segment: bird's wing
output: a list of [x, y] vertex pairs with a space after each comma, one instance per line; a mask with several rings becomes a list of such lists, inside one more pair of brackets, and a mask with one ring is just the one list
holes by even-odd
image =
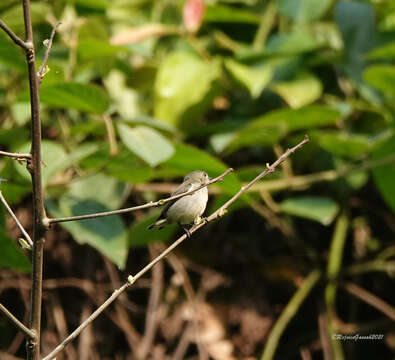
[[[172, 196], [178, 195], [192, 190], [192, 184], [187, 182], [181, 183], [178, 187], [171, 195]], [[180, 199], [180, 198], [173, 200], [168, 202], [163, 209], [159, 217], [158, 216], [158, 220], [166, 217], [166, 214], [168, 210], [176, 201]]]

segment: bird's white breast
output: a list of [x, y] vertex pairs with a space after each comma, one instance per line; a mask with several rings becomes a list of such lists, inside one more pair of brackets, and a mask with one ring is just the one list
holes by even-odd
[[190, 224], [194, 222], [196, 218], [200, 217], [203, 213], [206, 207], [207, 202], [208, 198], [208, 192], [206, 187], [199, 190], [193, 194], [183, 197], [178, 200], [171, 206], [169, 208], [167, 212], [167, 219], [169, 223]]

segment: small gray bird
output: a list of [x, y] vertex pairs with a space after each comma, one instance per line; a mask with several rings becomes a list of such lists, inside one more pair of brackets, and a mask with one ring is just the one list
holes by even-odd
[[[188, 230], [185, 226], [193, 223], [197, 224], [200, 220], [200, 216], [204, 213], [208, 199], [208, 195], [207, 186], [190, 195], [185, 196], [172, 201], [168, 202], [157, 220], [147, 228], [151, 229], [157, 226], [160, 230], [165, 224], [177, 224], [184, 229], [189, 237], [190, 235]], [[172, 196], [184, 193], [190, 191], [208, 183], [210, 179], [206, 172], [200, 170], [196, 170], [185, 176], [183, 182], [171, 195]]]

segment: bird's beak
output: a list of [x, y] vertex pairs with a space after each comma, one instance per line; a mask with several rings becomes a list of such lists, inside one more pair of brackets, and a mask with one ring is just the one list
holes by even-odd
[[212, 177], [208, 177], [208, 180], [211, 181], [214, 179]]

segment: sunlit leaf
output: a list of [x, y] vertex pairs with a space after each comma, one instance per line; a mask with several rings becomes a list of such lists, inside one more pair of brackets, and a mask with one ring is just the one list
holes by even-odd
[[109, 103], [108, 97], [102, 88], [91, 84], [71, 83], [59, 83], [45, 86], [45, 81], [40, 90], [40, 101], [49, 107], [67, 109], [73, 109], [93, 113], [103, 113], [108, 109]]
[[178, 125], [187, 111], [193, 109], [193, 113], [189, 114], [188, 121], [191, 121], [190, 117], [196, 117], [206, 111], [211, 104], [210, 99], [212, 100], [214, 94], [211, 94], [213, 83], [220, 75], [220, 69], [219, 62], [214, 60], [209, 62], [204, 62], [195, 56], [185, 52], [175, 52], [168, 56], [160, 66], [155, 83], [155, 93], [156, 97], [155, 108], [155, 118]]
[[391, 59], [395, 59], [395, 41], [390, 43], [377, 47], [373, 50], [367, 55], [367, 58], [372, 60], [379, 59], [386, 59], [390, 60]]
[[353, 134], [342, 132], [326, 132], [319, 136], [319, 143], [321, 147], [330, 152], [338, 156], [356, 159], [369, 152], [373, 148], [373, 143], [369, 137], [365, 135], [359, 134]]
[[375, 65], [366, 69], [364, 73], [364, 78], [367, 83], [381, 91], [388, 97], [395, 97], [395, 66], [387, 65]]
[[251, 11], [248, 11], [234, 7], [227, 6], [221, 5], [213, 5], [207, 6], [204, 18], [204, 22], [208, 22], [241, 23], [258, 24], [261, 18], [255, 13]]
[[[42, 160], [44, 165], [42, 168], [42, 181], [44, 186], [57, 174], [68, 168], [70, 166], [77, 163], [80, 160], [88, 156], [97, 150], [97, 146], [94, 144], [83, 144], [70, 154], [66, 153], [65, 149], [57, 142], [46, 140], [42, 140]], [[24, 164], [15, 163], [17, 171], [27, 180], [30, 180], [30, 174], [28, 173]], [[31, 144], [27, 143], [17, 149], [18, 152], [23, 153], [29, 153]]]
[[173, 155], [174, 151], [173, 144], [157, 131], [151, 128], [144, 126], [137, 126], [133, 128], [121, 123], [118, 126], [119, 134], [123, 142], [128, 149], [152, 166], [155, 166], [163, 162], [168, 159]]
[[339, 212], [339, 208], [338, 204], [329, 198], [323, 197], [297, 197], [293, 198], [289, 198], [279, 204], [282, 211], [288, 214], [312, 220], [317, 221], [324, 225], [329, 225], [334, 219]]
[[117, 180], [111, 177], [106, 176], [102, 174], [95, 174], [90, 176], [81, 178], [77, 178], [71, 182], [68, 188], [68, 195], [72, 197], [86, 200], [88, 199], [97, 201], [103, 204], [114, 210], [118, 208], [122, 205], [125, 188], [125, 185], [121, 183]]
[[127, 47], [119, 46], [112, 45], [108, 42], [97, 40], [87, 39], [89, 40], [83, 40], [78, 43], [78, 53], [81, 60], [88, 60], [97, 59], [115, 56], [129, 51]]
[[322, 85], [320, 81], [317, 77], [310, 73], [305, 73], [296, 77], [295, 79], [287, 81], [279, 82], [272, 84], [270, 88], [277, 93], [288, 103], [290, 107], [295, 108], [299, 108], [303, 106], [308, 105], [319, 99], [322, 93]]
[[313, 105], [297, 109], [286, 109], [273, 111], [251, 121], [242, 129], [238, 131], [228, 146], [227, 151], [235, 151], [241, 147], [273, 144], [289, 132], [304, 129], [323, 126], [333, 124], [339, 119], [340, 115], [338, 111], [326, 106]]
[[272, 78], [274, 73], [274, 68], [271, 66], [264, 66], [260, 68], [252, 68], [237, 62], [231, 59], [225, 60], [225, 64], [228, 70], [233, 76], [237, 80], [245, 86], [250, 92], [251, 96], [255, 98], [259, 96], [264, 88], [268, 85]]

